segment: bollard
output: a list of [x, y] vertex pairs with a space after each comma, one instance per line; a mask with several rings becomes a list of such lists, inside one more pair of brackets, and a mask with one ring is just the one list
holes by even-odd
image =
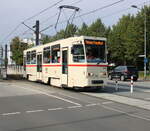
[[130, 92], [133, 93], [133, 76], [131, 76], [131, 85]]
[[118, 80], [117, 79], [115, 80], [116, 86], [115, 90], [118, 91], [119, 87], [118, 89]]

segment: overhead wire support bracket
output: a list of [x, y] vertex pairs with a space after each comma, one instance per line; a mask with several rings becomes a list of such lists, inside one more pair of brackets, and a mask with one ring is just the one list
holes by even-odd
[[35, 32], [35, 30], [30, 27], [23, 22], [21, 23], [31, 30]]
[[[55, 28], [55, 29], [57, 33], [57, 28], [58, 22], [60, 18], [61, 12], [63, 8], [74, 10], [73, 16], [72, 14], [67, 21], [67, 25], [66, 28], [67, 30], [68, 25], [73, 23], [73, 19], [75, 18], [76, 12], [77, 12], [81, 9], [79, 8], [74, 6], [66, 5], [61, 5], [63, 6], [59, 6], [59, 12], [57, 20], [54, 28]], [[71, 19], [71, 23], [69, 22]], [[66, 30], [64, 31], [66, 32]]]
[[61, 9], [63, 8], [72, 9], [78, 11], [80, 10], [80, 8], [73, 6], [67, 5], [63, 5], [58, 7]]

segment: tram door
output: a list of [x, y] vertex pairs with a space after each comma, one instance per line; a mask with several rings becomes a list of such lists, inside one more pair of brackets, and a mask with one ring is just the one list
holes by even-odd
[[68, 86], [68, 48], [63, 48], [62, 51], [62, 75], [61, 80], [62, 86]]
[[42, 80], [42, 54], [37, 54], [37, 80]]

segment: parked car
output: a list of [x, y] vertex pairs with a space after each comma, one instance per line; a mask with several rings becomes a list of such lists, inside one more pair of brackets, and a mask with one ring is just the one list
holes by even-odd
[[138, 71], [136, 67], [132, 66], [117, 66], [117, 67], [113, 69], [113, 70], [108, 73], [108, 77], [110, 80], [115, 79], [121, 79], [119, 80], [124, 81], [128, 79], [131, 79], [131, 76], [133, 76], [133, 80], [136, 81], [138, 80]]

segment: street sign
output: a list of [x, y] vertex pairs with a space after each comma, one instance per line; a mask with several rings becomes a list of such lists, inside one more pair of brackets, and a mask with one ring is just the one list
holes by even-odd
[[146, 58], [144, 58], [144, 63], [148, 63], [148, 59]]
[[145, 55], [140, 55], [137, 57], [145, 57]]

